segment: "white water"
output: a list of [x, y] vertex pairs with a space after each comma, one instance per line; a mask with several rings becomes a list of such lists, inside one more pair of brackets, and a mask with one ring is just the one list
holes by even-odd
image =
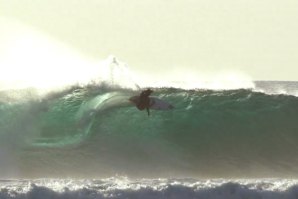
[[212, 179], [208, 180], [182, 179], [138, 179], [134, 180], [123, 177], [112, 178], [96, 180], [75, 180], [67, 179], [63, 180], [51, 179], [27, 180], [4, 180], [0, 181], [0, 199], [7, 199], [39, 198], [48, 199], [88, 199], [107, 198], [120, 199], [124, 198], [161, 199], [172, 198], [174, 199], [179, 198], [188, 199], [192, 198], [217, 199], [238, 199], [251, 198], [274, 199], [296, 199], [298, 192], [297, 180], [281, 179], [235, 180]]

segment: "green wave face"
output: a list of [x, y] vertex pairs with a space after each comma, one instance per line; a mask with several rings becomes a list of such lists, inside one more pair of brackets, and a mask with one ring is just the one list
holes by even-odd
[[[104, 88], [79, 88], [49, 96], [41, 100], [30, 100], [10, 103], [2, 102], [0, 106], [0, 125], [1, 148], [12, 149], [22, 164], [20, 170], [24, 173], [32, 173], [32, 167], [38, 175], [45, 172], [54, 175], [63, 172], [68, 173], [79, 173], [81, 168], [89, 175], [103, 173], [107, 175], [116, 173], [138, 175], [151, 174], [213, 176], [217, 177], [249, 174], [265, 176], [273, 171], [278, 174], [289, 175], [297, 171], [297, 164], [298, 100], [295, 96], [277, 95], [268, 95], [248, 90], [216, 91], [206, 90], [194, 90], [190, 91], [167, 88], [155, 90], [153, 95], [172, 104], [175, 108], [168, 111], [151, 111], [150, 118], [145, 111], [140, 111], [128, 102], [128, 98], [136, 93], [129, 90], [115, 90]], [[75, 169], [70, 165], [79, 165]]]

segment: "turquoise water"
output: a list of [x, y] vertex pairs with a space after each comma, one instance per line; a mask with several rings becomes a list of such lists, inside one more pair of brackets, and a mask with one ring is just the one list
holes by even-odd
[[298, 107], [298, 98], [293, 95], [285, 94], [272, 94], [275, 86], [287, 92], [294, 92], [296, 83], [274, 82], [257, 82], [257, 89], [251, 90], [240, 89], [236, 90], [188, 90], [169, 88], [155, 89], [154, 96], [171, 103], [175, 108], [169, 111], [158, 111], [152, 110], [149, 118], [146, 113], [138, 110], [128, 101], [129, 97], [138, 93], [138, 91], [110, 88], [106, 86], [97, 86], [77, 87], [49, 94], [41, 98], [36, 98], [33, 94], [17, 99], [12, 96], [11, 92], [1, 92], [0, 125], [1, 146], [0, 163], [2, 175], [14, 175], [24, 177], [37, 177], [41, 176], [58, 177], [108, 177], [116, 174], [137, 177], [207, 177], [290, 177], [297, 175]]

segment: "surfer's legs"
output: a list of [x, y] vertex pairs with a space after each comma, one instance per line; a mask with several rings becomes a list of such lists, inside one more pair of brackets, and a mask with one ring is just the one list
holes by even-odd
[[146, 107], [146, 108], [148, 115], [149, 116], [150, 116], [150, 112], [149, 107]]

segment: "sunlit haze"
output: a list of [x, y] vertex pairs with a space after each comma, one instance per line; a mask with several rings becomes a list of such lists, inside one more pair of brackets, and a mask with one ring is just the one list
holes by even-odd
[[0, 40], [3, 45], [0, 48], [1, 52], [0, 57], [0, 67], [1, 65], [0, 81], [1, 89], [10, 88], [17, 88], [34, 87], [43, 88], [58, 87], [62, 85], [66, 85], [76, 83], [87, 83], [93, 77], [95, 77], [96, 72], [99, 73], [99, 69], [96, 66], [95, 61], [89, 60], [61, 43], [60, 43], [49, 37], [14, 21], [8, 21], [4, 19], [0, 20], [1, 31], [1, 36]]
[[251, 80], [297, 80], [297, 65], [298, 27], [297, 22], [298, 16], [297, 12], [298, 2], [293, 0], [277, 1], [255, 1], [235, 0], [187, 1], [178, 0], [170, 1], [139, 1], [133, 0], [128, 2], [116, 1], [97, 0], [83, 1], [79, 0], [71, 1], [46, 0], [42, 1], [10, 1], [0, 0], [0, 66], [1, 70], [0, 79], [1, 88], [37, 86], [43, 88], [75, 83], [89, 82], [92, 77], [96, 79], [103, 69], [99, 67], [100, 62], [112, 54], [126, 63], [139, 85], [144, 86], [161, 86], [183, 84], [187, 88], [204, 86], [214, 88], [237, 87], [241, 81], [245, 87], [252, 87]]

